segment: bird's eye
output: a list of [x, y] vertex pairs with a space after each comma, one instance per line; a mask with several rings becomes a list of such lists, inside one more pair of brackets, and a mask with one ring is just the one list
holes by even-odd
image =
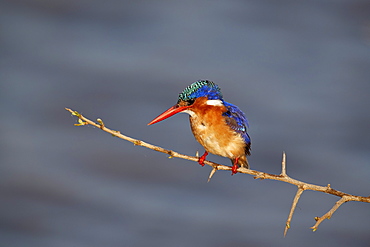
[[193, 104], [195, 101], [195, 99], [190, 99], [186, 101], [186, 102], [188, 106]]

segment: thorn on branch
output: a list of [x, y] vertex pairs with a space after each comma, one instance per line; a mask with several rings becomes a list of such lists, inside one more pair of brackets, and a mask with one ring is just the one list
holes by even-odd
[[283, 151], [282, 158], [282, 170], [280, 175], [284, 177], [287, 177], [286, 168], [286, 155], [285, 151]]
[[213, 167], [213, 168], [210, 173], [208, 178], [207, 183], [210, 182], [211, 179], [217, 170], [217, 167]]

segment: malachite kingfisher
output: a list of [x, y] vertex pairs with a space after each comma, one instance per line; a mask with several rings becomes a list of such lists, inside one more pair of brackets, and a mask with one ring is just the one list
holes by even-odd
[[229, 158], [232, 163], [232, 175], [236, 173], [239, 166], [249, 169], [249, 164], [247, 158], [250, 154], [251, 144], [251, 139], [247, 132], [248, 121], [244, 113], [236, 106], [224, 101], [220, 88], [210, 80], [199, 80], [187, 87], [179, 94], [177, 104], [167, 110], [151, 121], [148, 125], [154, 124], [181, 112], [189, 114], [191, 129], [195, 138], [205, 149], [204, 154], [200, 157], [198, 162], [203, 166], [208, 152], [221, 156]]

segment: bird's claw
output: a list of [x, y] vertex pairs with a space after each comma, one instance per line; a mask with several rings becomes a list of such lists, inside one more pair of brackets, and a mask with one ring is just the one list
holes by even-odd
[[232, 169], [231, 168], [232, 174], [230, 175], [233, 175], [237, 173], [237, 169], [239, 168], [238, 163], [239, 157], [238, 157], [234, 160], [233, 164]]
[[230, 175], [233, 175], [237, 173], [238, 172], [237, 169], [239, 168], [237, 164], [234, 164], [232, 167], [231, 172], [232, 170], [232, 174]]
[[208, 153], [206, 150], [203, 155], [200, 157], [199, 158], [198, 163], [202, 166], [204, 166], [204, 162], [206, 159], [206, 155], [207, 157]]

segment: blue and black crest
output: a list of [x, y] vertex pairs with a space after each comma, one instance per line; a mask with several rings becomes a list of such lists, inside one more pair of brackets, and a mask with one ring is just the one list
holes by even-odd
[[189, 86], [184, 89], [179, 95], [178, 100], [181, 101], [189, 101], [199, 97], [206, 97], [211, 100], [216, 99], [222, 99], [222, 94], [219, 87], [211, 81], [207, 80], [200, 80], [193, 83]]

